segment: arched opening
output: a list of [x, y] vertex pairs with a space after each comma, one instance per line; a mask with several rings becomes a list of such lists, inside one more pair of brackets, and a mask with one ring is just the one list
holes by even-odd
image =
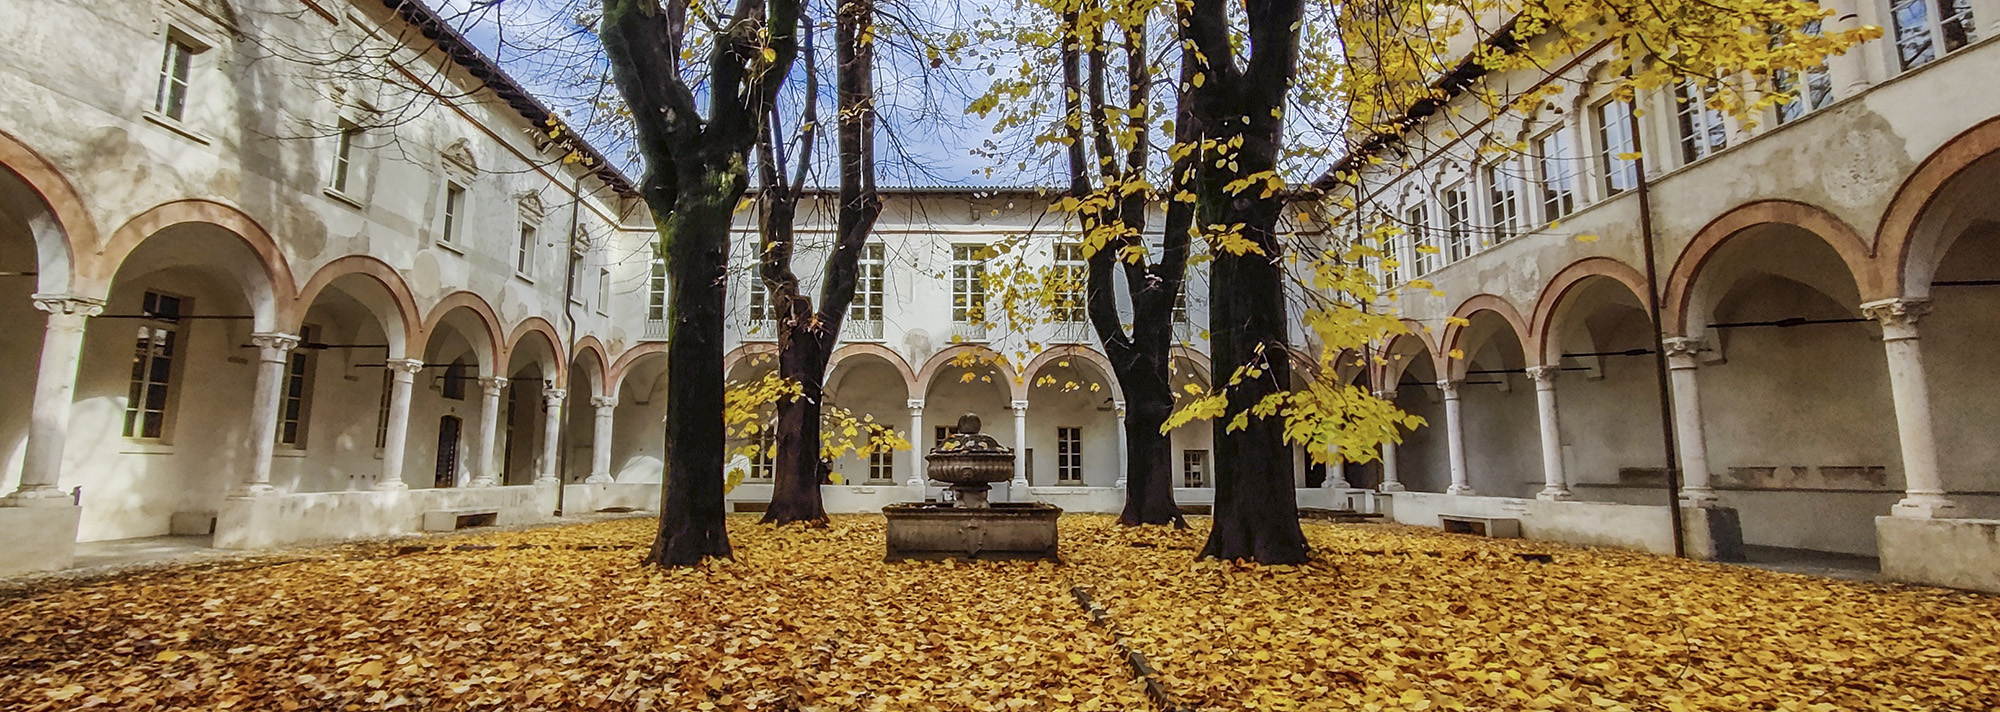
[[631, 357], [621, 357], [622, 364], [614, 370], [618, 373], [617, 395], [619, 403], [615, 412], [612, 457], [612, 474], [615, 481], [622, 483], [662, 483], [666, 453], [664, 429], [666, 420], [667, 358], [663, 350]]
[[[926, 452], [938, 445], [943, 436], [953, 431], [959, 418], [970, 412], [982, 420], [982, 431], [1008, 447], [1021, 448], [1014, 411], [1010, 410], [1014, 396], [1012, 370], [990, 356], [957, 358], [973, 352], [961, 350], [935, 355], [925, 370], [929, 375], [923, 395], [924, 407], [922, 418], [912, 419], [919, 432], [909, 439], [917, 452]], [[1033, 459], [1021, 453], [1021, 461], [1026, 463], [1025, 471], [1017, 471], [1016, 476], [1032, 475], [1031, 483], [1054, 480], [1053, 472], [1044, 476], [1037, 470]]]
[[[1214, 487], [1215, 464], [1212, 457], [1212, 421], [1198, 420], [1171, 430], [1169, 434], [1174, 454], [1174, 485], [1180, 489], [1201, 490], [1204, 498]], [[1187, 355], [1178, 353], [1171, 356], [1169, 363], [1169, 379], [1177, 411], [1203, 394], [1209, 393], [1213, 387], [1210, 377], [1203, 365]], [[1181, 499], [1177, 492], [1177, 502]]]
[[1659, 376], [1649, 309], [1626, 283], [1610, 276], [1596, 275], [1582, 278], [1557, 297], [1544, 338], [1544, 363], [1560, 367], [1553, 386], [1559, 402], [1557, 411], [1564, 470], [1572, 495], [1578, 500], [1654, 505], [1668, 505], [1667, 466], [1659, 406]]
[[[1480, 496], [1531, 497], [1542, 487], [1543, 473], [1534, 384], [1526, 373], [1525, 350], [1517, 331], [1507, 318], [1488, 308], [1470, 314], [1454, 345], [1463, 355], [1451, 367], [1461, 380], [1459, 391], [1467, 484]], [[1449, 425], [1442, 419], [1428, 421], [1441, 430]]]
[[1720, 501], [1739, 510], [1745, 545], [1873, 556], [1876, 545], [1873, 517], [1887, 512], [1903, 491], [1899, 443], [1879, 327], [1859, 315], [1860, 293], [1846, 262], [1818, 235], [1790, 224], [1766, 223], [1737, 232], [1709, 255], [1694, 278], [1689, 299], [1687, 334], [1704, 336], [1706, 347], [1697, 373], [1709, 471]]
[[561, 464], [564, 483], [578, 483], [588, 478], [592, 472], [596, 457], [597, 406], [604, 378], [602, 360], [594, 349], [582, 349], [572, 358], [568, 367], [567, 392], [563, 414], [565, 419], [564, 451]]
[[1381, 367], [1387, 390], [1393, 393], [1393, 402], [1403, 411], [1423, 418], [1428, 425], [1406, 433], [1395, 449], [1399, 483], [1408, 491], [1443, 493], [1450, 483], [1448, 444], [1443, 429], [1445, 418], [1442, 396], [1437, 386], [1438, 376], [1433, 355], [1425, 341], [1413, 335], [1395, 339], [1384, 356], [1385, 362]]
[[[835, 363], [827, 377], [825, 391], [828, 404], [848, 411], [853, 418], [880, 423], [901, 433], [913, 444], [909, 454], [882, 449], [864, 457], [850, 451], [832, 463], [832, 470], [841, 476], [842, 481], [852, 484], [895, 484], [906, 480], [921, 467], [922, 436], [908, 432], [908, 386], [902, 370], [882, 356], [870, 353], [861, 353], [846, 357]], [[857, 436], [854, 441], [857, 446], [862, 444], [862, 436]]]
[[389, 289], [371, 275], [347, 274], [332, 279], [311, 298], [298, 327], [299, 344], [290, 352], [280, 398], [278, 440], [275, 447], [271, 483], [283, 491], [314, 492], [368, 489], [382, 472], [380, 448], [386, 360], [405, 355], [403, 311]]
[[[775, 404], [765, 404], [759, 407], [757, 425], [753, 432], [738, 431], [730, 433], [725, 445], [726, 461], [725, 467], [731, 467], [739, 453], [749, 448], [748, 467], [743, 482], [768, 486], [774, 481], [776, 444], [775, 433], [771, 427], [775, 417]], [[776, 354], [759, 352], [736, 359], [728, 365], [724, 378], [730, 389], [751, 387], [778, 369]]]
[[[478, 449], [478, 434], [485, 431], [483, 400], [487, 389], [481, 380], [493, 375], [492, 333], [488, 322], [471, 306], [457, 306], [435, 319], [422, 352], [423, 370], [416, 375], [412, 390], [410, 424], [403, 469], [403, 481], [411, 487], [463, 486], [489, 466]], [[375, 421], [378, 429], [387, 427], [388, 373], [377, 375], [380, 415]], [[457, 418], [458, 438], [445, 438], [440, 431], [447, 416]], [[439, 477], [441, 463], [457, 463], [445, 479]], [[456, 452], [442, 452], [441, 447], [457, 446]], [[378, 433], [374, 441], [381, 443], [387, 433]]]
[[276, 325], [271, 282], [257, 253], [238, 235], [211, 223], [181, 222], [148, 235], [127, 254], [109, 284], [104, 314], [92, 319], [85, 338], [69, 432], [65, 483], [84, 487], [79, 542], [162, 535], [174, 531], [177, 514], [183, 531], [206, 531], [224, 496], [254, 468], [254, 437], [276, 437], [275, 433], [248, 433], [258, 358], [250, 336]]
[[566, 391], [557, 390], [563, 378], [564, 362], [549, 333], [536, 329], [519, 329], [508, 349], [508, 361], [504, 372], [508, 381], [502, 396], [500, 432], [502, 485], [529, 485], [546, 476], [557, 476], [560, 456], [560, 452], [548, 440], [559, 435], [559, 431], [550, 427], [550, 394], [565, 393], [556, 405], [555, 423], [560, 425], [563, 409], [575, 408], [589, 409], [588, 399], [579, 404], [569, 401]]
[[0, 410], [0, 493], [13, 492], [19, 485], [43, 340], [42, 335], [47, 316], [34, 305], [33, 294], [57, 294], [67, 290], [69, 279], [68, 239], [41, 193], [10, 169], [0, 165], [0, 323], [15, 325], [12, 336], [0, 341], [0, 402], [8, 405]]
[[1121, 477], [1123, 457], [1117, 411], [1118, 392], [1111, 375], [1097, 360], [1078, 353], [1043, 359], [1028, 376], [1028, 401], [1033, 414], [1028, 423], [1027, 445], [1035, 454], [1027, 460], [1033, 473], [1029, 479], [1031, 486], [1059, 485], [1113, 487]]

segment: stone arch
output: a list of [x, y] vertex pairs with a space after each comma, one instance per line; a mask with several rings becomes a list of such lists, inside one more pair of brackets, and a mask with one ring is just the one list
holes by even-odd
[[393, 330], [384, 323], [384, 333], [399, 333], [403, 343], [392, 345], [390, 357], [397, 358], [411, 344], [422, 343], [424, 325], [413, 296], [407, 285], [395, 269], [379, 259], [369, 255], [349, 255], [329, 262], [314, 273], [300, 290], [280, 325], [280, 329], [288, 333], [297, 333], [317, 297], [336, 279], [349, 275], [364, 275], [382, 286], [394, 303], [399, 329]]
[[1767, 224], [1784, 224], [1802, 229], [1824, 240], [1846, 265], [1863, 301], [1892, 297], [1892, 287], [1874, 266], [1869, 244], [1858, 232], [1834, 215], [1813, 205], [1787, 200], [1764, 200], [1741, 205], [1712, 220], [1700, 230], [1685, 248], [1669, 274], [1662, 303], [1662, 328], [1678, 335], [1692, 335], [1687, 320], [1697, 277], [1711, 256], [1731, 238], [1752, 227]]
[[435, 334], [445, 316], [455, 309], [464, 308], [474, 314], [486, 332], [485, 343], [475, 345], [485, 352], [478, 355], [492, 363], [496, 373], [505, 368], [506, 345], [501, 341], [503, 334], [498, 317], [483, 297], [468, 291], [459, 291], [447, 295], [436, 303], [424, 321], [421, 333], [424, 341], [428, 342]]
[[[1529, 366], [1540, 365], [1540, 344], [1533, 339], [1527, 322], [1510, 302], [1503, 298], [1492, 294], [1479, 294], [1466, 299], [1452, 314], [1459, 319], [1468, 320], [1478, 312], [1491, 312], [1501, 317], [1513, 332], [1523, 351], [1523, 356]], [[1452, 324], [1447, 326], [1440, 341], [1442, 353], [1433, 353], [1446, 367], [1438, 372], [1456, 375], [1461, 365], [1449, 362], [1448, 357], [1451, 351], [1463, 349], [1466, 344], [1462, 343], [1467, 326]], [[1459, 363], [1468, 362], [1471, 354], [1467, 353], [1467, 357]]]
[[988, 359], [1007, 381], [1009, 392], [1013, 400], [1025, 400], [1027, 392], [1025, 380], [1007, 359], [986, 346], [975, 344], [956, 344], [941, 350], [928, 359], [918, 373], [917, 383], [926, 391], [939, 371], [951, 365], [954, 360], [964, 354], [973, 354], [983, 359]]
[[212, 225], [238, 237], [254, 254], [261, 267], [262, 280], [238, 280], [253, 290], [247, 297], [255, 316], [255, 329], [275, 329], [281, 316], [278, 311], [281, 304], [289, 303], [297, 292], [296, 284], [286, 259], [273, 238], [252, 218], [235, 207], [203, 199], [184, 199], [158, 205], [132, 218], [119, 228], [88, 263], [79, 265], [79, 284], [72, 286], [75, 290], [94, 298], [107, 298], [114, 279], [127, 257], [145, 241], [164, 230], [178, 225], [198, 223]]
[[1951, 181], [1980, 160], [2000, 153], [2000, 116], [1980, 123], [1956, 135], [1926, 157], [1898, 188], [1878, 227], [1875, 253], [1881, 257], [1885, 271], [1889, 272], [1886, 287], [1894, 289], [1894, 293], [1869, 296], [1864, 288], [1864, 298], [1888, 298], [1897, 296], [1928, 297], [1931, 278], [1950, 247], [1949, 241], [1939, 236], [1922, 235], [1918, 227], [1940, 193]]
[[667, 351], [666, 344], [662, 342], [648, 342], [625, 350], [611, 365], [609, 370], [607, 395], [619, 395], [626, 378], [637, 363], [651, 356], [664, 356]]
[[919, 389], [916, 374], [898, 352], [881, 344], [873, 343], [851, 343], [839, 347], [831, 354], [827, 371], [829, 378], [848, 358], [872, 356], [888, 363], [904, 380], [906, 387], [906, 393], [915, 394]]
[[13, 173], [38, 195], [53, 220], [53, 227], [58, 234], [49, 234], [44, 230], [33, 230], [39, 264], [38, 269], [37, 292], [51, 294], [68, 292], [80, 280], [78, 256], [91, 253], [100, 241], [95, 222], [76, 189], [51, 162], [4, 130], [0, 130], [0, 167]]
[[[1547, 353], [1552, 348], [1557, 348], [1557, 339], [1553, 338], [1554, 316], [1563, 299], [1579, 284], [1592, 277], [1608, 277], [1626, 286], [1644, 307], [1651, 308], [1652, 300], [1644, 275], [1637, 270], [1614, 258], [1600, 256], [1581, 259], [1560, 270], [1545, 286], [1534, 302], [1529, 331], [1543, 363], [1554, 363], [1555, 354]], [[1524, 347], [1531, 342], [1523, 341]]]
[[1211, 362], [1207, 354], [1187, 346], [1177, 345], [1170, 347], [1169, 357], [1170, 361], [1174, 359], [1183, 359], [1195, 366], [1203, 382], [1212, 384], [1212, 367]]
[[723, 361], [723, 372], [725, 376], [734, 370], [740, 363], [759, 357], [766, 356], [775, 358], [778, 352], [776, 344], [769, 342], [753, 342], [743, 344], [726, 354]]
[[1032, 379], [1044, 367], [1059, 360], [1073, 358], [1083, 360], [1093, 365], [1108, 382], [1103, 385], [1122, 400], [1122, 393], [1116, 391], [1116, 377], [1108, 357], [1094, 349], [1079, 344], [1066, 344], [1048, 348], [1029, 362], [1023, 372], [1032, 385]]
[[611, 363], [602, 342], [593, 335], [587, 335], [579, 339], [570, 356], [572, 364], [586, 357], [586, 352], [590, 353], [590, 363], [595, 366], [595, 373], [599, 379], [597, 391], [599, 395], [614, 395], [616, 391], [612, 378]]
[[[559, 334], [553, 325], [541, 317], [529, 317], [518, 324], [509, 335], [503, 353], [507, 358], [496, 359], [496, 363], [506, 364], [511, 368], [512, 357], [524, 345], [524, 340], [539, 336], [548, 348], [551, 358], [560, 358], [568, 351], [563, 348]], [[557, 388], [567, 388], [567, 363], [551, 363], [544, 366], [543, 371]]]
[[1445, 367], [1441, 365], [1442, 356], [1437, 343], [1421, 323], [1404, 318], [1403, 323], [1407, 329], [1405, 333], [1395, 335], [1384, 341], [1376, 353], [1376, 357], [1370, 367], [1375, 369], [1371, 376], [1379, 391], [1382, 384], [1394, 385], [1398, 383], [1408, 363], [1398, 363], [1393, 354], [1406, 343], [1416, 343], [1429, 358], [1434, 373], [1445, 373]]

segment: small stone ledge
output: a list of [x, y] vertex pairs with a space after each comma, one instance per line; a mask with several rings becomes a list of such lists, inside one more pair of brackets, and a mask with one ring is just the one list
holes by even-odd
[[1928, 519], [1878, 515], [1876, 525], [1882, 577], [1894, 581], [1972, 590], [2000, 594], [2000, 520], [1962, 519]]

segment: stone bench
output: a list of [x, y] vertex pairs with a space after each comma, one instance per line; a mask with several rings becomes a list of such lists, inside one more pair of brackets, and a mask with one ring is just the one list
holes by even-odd
[[1439, 514], [1440, 525], [1447, 533], [1463, 533], [1495, 538], [1520, 538], [1519, 519], [1473, 515]]
[[498, 508], [480, 508], [476, 507], [425, 511], [422, 516], [422, 530], [427, 531], [452, 531], [462, 528], [494, 525], [497, 521]]

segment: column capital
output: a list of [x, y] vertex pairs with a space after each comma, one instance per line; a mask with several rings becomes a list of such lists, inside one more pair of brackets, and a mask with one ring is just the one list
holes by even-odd
[[1866, 302], [1860, 308], [1865, 317], [1874, 319], [1882, 326], [1884, 342], [1918, 338], [1917, 326], [1920, 319], [1930, 311], [1931, 305], [1929, 300], [1897, 298]]
[[69, 315], [86, 317], [99, 316], [106, 306], [104, 300], [65, 294], [33, 294], [31, 298], [36, 308], [52, 315]]
[[616, 406], [618, 399], [614, 396], [606, 396], [600, 395], [590, 397], [590, 402], [593, 407], [599, 409], [612, 408]]
[[496, 396], [502, 394], [509, 383], [509, 379], [502, 377], [480, 377], [475, 380], [485, 394]]
[[1029, 401], [1025, 400], [1012, 400], [1009, 407], [1011, 411], [1015, 411], [1017, 415], [1022, 414], [1026, 411], [1029, 406]]
[[906, 399], [906, 407], [914, 414], [920, 414], [925, 405], [924, 399], [916, 398]]
[[1125, 418], [1127, 414], [1127, 404], [1123, 401], [1114, 401], [1114, 409], [1117, 417], [1121, 419]]
[[1706, 345], [1703, 339], [1687, 337], [1671, 337], [1662, 339], [1665, 356], [1669, 359], [1669, 369], [1692, 369], [1698, 367], [1698, 357], [1700, 352], [1705, 349]]
[[257, 332], [250, 335], [251, 343], [261, 350], [270, 351], [275, 350], [281, 355], [292, 350], [301, 343], [301, 338], [296, 335], [274, 332]]
[[1377, 390], [1372, 393], [1376, 398], [1387, 401], [1393, 401], [1398, 395], [1398, 391], [1393, 389]]
[[422, 371], [426, 364], [421, 359], [387, 359], [384, 366], [393, 372], [414, 375]]
[[1438, 380], [1436, 384], [1446, 399], [1455, 399], [1459, 398], [1459, 391], [1463, 381], [1452, 379]]
[[567, 391], [556, 387], [551, 386], [545, 388], [542, 393], [545, 403], [550, 406], [559, 406], [563, 404], [567, 397]]
[[1532, 379], [1538, 388], [1545, 388], [1552, 387], [1561, 370], [1560, 366], [1548, 365], [1532, 366], [1525, 369], [1526, 374]]

